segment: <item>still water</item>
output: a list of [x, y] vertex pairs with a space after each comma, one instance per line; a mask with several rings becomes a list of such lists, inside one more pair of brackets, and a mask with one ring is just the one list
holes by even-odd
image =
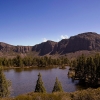
[[12, 83], [11, 91], [12, 89], [11, 96], [17, 96], [17, 95], [26, 93], [34, 91], [35, 89], [36, 82], [38, 78], [38, 76], [37, 76], [39, 72], [41, 73], [43, 82], [44, 82], [44, 85], [48, 93], [51, 93], [55, 82], [56, 77], [58, 77], [59, 80], [62, 84], [63, 90], [67, 92], [71, 92], [81, 89], [81, 88], [78, 84], [77, 86], [78, 81], [74, 81], [74, 83], [70, 77], [69, 79], [67, 75], [68, 73], [69, 67], [66, 67], [66, 69], [53, 68], [51, 69], [37, 69], [29, 68], [19, 69], [21, 68], [14, 69], [4, 70], [4, 72], [6, 76], [6, 77], [9, 81], [10, 79]]

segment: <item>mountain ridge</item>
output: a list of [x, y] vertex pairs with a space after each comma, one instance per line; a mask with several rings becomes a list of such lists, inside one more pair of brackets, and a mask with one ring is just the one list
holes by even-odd
[[49, 40], [45, 42], [43, 42], [39, 44], [33, 45], [35, 46], [24, 46], [18, 45], [16, 46], [2, 42], [0, 42], [0, 55], [10, 55], [10, 56], [18, 54], [24, 54], [22, 55], [33, 54], [31, 55], [36, 54], [38, 56], [50, 55], [54, 55], [56, 54], [60, 55], [64, 55], [68, 53], [72, 53], [80, 51], [100, 51], [100, 34], [98, 34], [94, 32], [84, 32], [86, 33], [77, 34], [79, 35], [72, 36], [68, 39], [62, 39], [61, 41], [57, 42]]

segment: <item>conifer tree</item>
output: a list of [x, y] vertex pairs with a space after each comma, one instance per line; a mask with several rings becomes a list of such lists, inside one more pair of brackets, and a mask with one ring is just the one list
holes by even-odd
[[59, 81], [57, 77], [56, 78], [56, 79], [52, 92], [63, 92], [62, 85], [61, 87], [61, 82]]
[[9, 82], [10, 81], [6, 80], [6, 78], [1, 67], [0, 68], [0, 97], [5, 97], [9, 96], [10, 91], [9, 90]]
[[38, 77], [37, 83], [35, 88], [35, 92], [44, 93], [46, 93], [45, 87], [44, 87], [41, 74], [39, 72]]

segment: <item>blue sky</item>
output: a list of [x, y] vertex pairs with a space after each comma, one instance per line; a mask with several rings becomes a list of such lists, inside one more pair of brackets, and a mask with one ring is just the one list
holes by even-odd
[[5, 42], [14, 45], [34, 45], [42, 42], [46, 40], [60, 41], [62, 37], [63, 38], [73, 36], [80, 33], [87, 32], [91, 32], [89, 31], [100, 33], [100, 0], [0, 0], [0, 42]]

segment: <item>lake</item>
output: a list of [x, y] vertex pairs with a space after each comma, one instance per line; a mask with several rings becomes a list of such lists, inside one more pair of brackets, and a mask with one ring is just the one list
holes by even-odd
[[69, 79], [67, 74], [68, 74], [69, 67], [66, 67], [66, 69], [52, 68], [53, 69], [34, 68], [36, 69], [32, 68], [26, 68], [22, 69], [20, 68], [14, 69], [10, 69], [4, 70], [4, 72], [6, 76], [6, 77], [9, 81], [10, 79], [12, 83], [12, 89], [11, 96], [16, 96], [22, 94], [23, 94], [34, 91], [35, 89], [36, 81], [37, 81], [39, 72], [41, 73], [43, 82], [44, 82], [44, 85], [48, 93], [51, 93], [55, 82], [56, 77], [58, 77], [59, 80], [62, 84], [63, 90], [66, 92], [72, 92], [83, 88], [81, 87], [78, 85], [77, 86], [78, 81], [74, 81], [74, 83], [70, 77]]

